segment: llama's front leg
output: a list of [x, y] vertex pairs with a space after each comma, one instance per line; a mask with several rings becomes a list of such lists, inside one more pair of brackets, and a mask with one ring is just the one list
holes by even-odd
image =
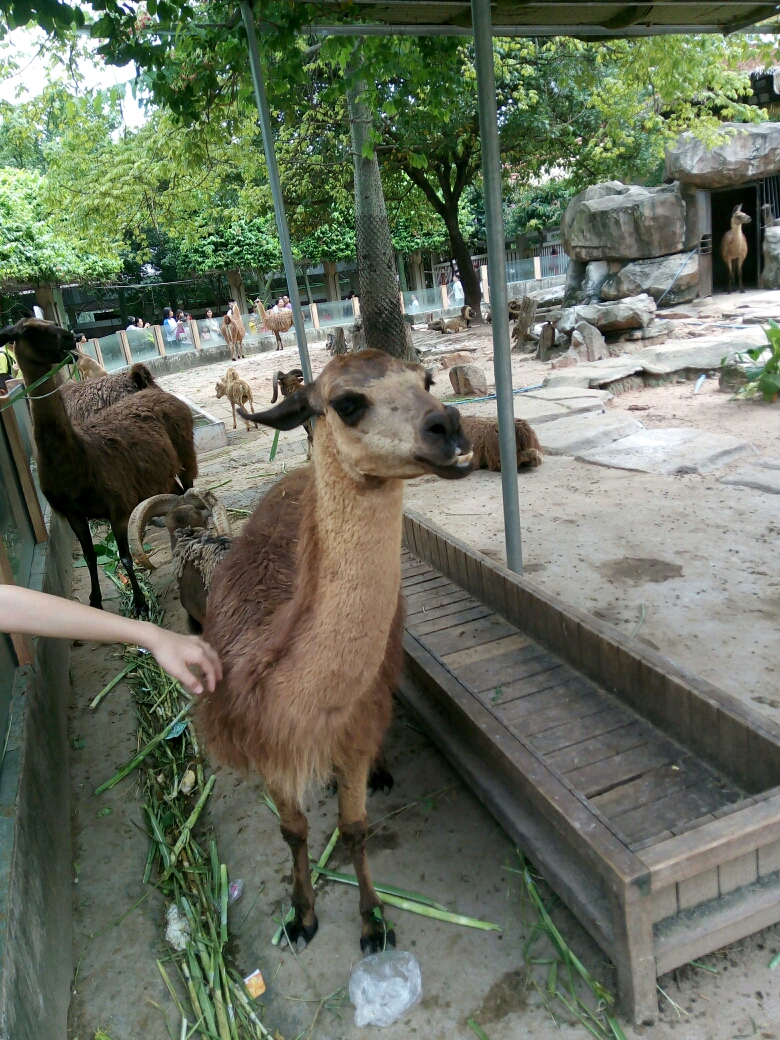
[[233, 428], [235, 431], [237, 427], [236, 422], [236, 408], [235, 404], [232, 400], [231, 403], [232, 412], [233, 420]]
[[120, 559], [128, 576], [132, 590], [135, 613], [144, 616], [148, 616], [149, 608], [140, 587], [134, 570], [133, 559], [130, 551], [127, 533], [127, 520], [119, 522], [111, 521], [111, 525], [117, 544]]
[[301, 938], [306, 945], [313, 939], [318, 929], [318, 921], [314, 911], [315, 903], [315, 894], [311, 881], [311, 871], [308, 848], [308, 824], [307, 819], [300, 806], [287, 800], [282, 793], [270, 789], [270, 793], [278, 809], [282, 836], [290, 848], [293, 860], [293, 885], [291, 901], [295, 914], [294, 919], [285, 925], [286, 934], [290, 943], [296, 945]]
[[66, 518], [80, 543], [90, 576], [91, 585], [90, 600], [90, 606], [102, 610], [102, 595], [100, 587], [97, 556], [92, 539], [88, 520], [82, 516], [68, 514]]
[[382, 904], [374, 888], [366, 856], [365, 845], [367, 828], [366, 805], [366, 787], [370, 765], [370, 760], [364, 760], [336, 770], [339, 802], [339, 830], [343, 841], [350, 853], [358, 882], [360, 897], [360, 911], [362, 920], [360, 945], [363, 952], [369, 954], [380, 952], [387, 947], [394, 947], [396, 943], [394, 929], [388, 930], [384, 920]]
[[741, 294], [745, 292], [743, 285], [743, 261], [740, 258], [737, 262], [738, 266], [739, 290]]

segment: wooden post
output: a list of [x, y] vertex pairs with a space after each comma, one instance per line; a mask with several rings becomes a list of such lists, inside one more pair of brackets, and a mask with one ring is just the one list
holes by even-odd
[[103, 358], [102, 353], [100, 346], [99, 339], [95, 338], [90, 341], [93, 343], [95, 349], [96, 357], [97, 362], [104, 368]]
[[166, 354], [161, 327], [157, 325], [152, 326], [152, 327], [158, 352], [160, 356], [164, 357]]
[[133, 365], [132, 356], [126, 331], [124, 330], [119, 330], [118, 334], [121, 346], [127, 365], [129, 366]]
[[353, 312], [356, 317], [360, 316], [360, 305], [358, 297], [352, 296], [352, 302]]
[[196, 351], [201, 350], [201, 343], [197, 323], [195, 319], [190, 319], [189, 323], [193, 342]]
[[542, 280], [541, 263], [541, 258], [536, 255], [533, 257], [534, 269], [534, 276], [535, 280]]
[[447, 309], [449, 304], [446, 284], [442, 283], [440, 286], [440, 291], [443, 309]]
[[625, 1015], [636, 1025], [655, 1023], [658, 1016], [658, 999], [656, 985], [656, 968], [650, 894], [641, 892], [638, 885], [626, 884], [622, 894], [610, 892], [615, 955], [614, 959], [618, 977], [618, 986], [620, 1005]]
[[318, 330], [320, 329], [318, 310], [317, 304], [313, 300], [310, 305], [310, 311], [312, 319], [313, 327]]
[[405, 313], [404, 296], [403, 292], [402, 290], [399, 294], [401, 313], [403, 314]]
[[[29, 635], [9, 633], [19, 665], [29, 665], [33, 663], [34, 651], [32, 640]], [[2, 539], [0, 539], [0, 583], [10, 585], [16, 585], [6, 549]]]
[[488, 279], [488, 269], [487, 265], [480, 265], [480, 275], [482, 292], [482, 296], [486, 304], [490, 305], [490, 293]]
[[10, 446], [14, 462], [19, 478], [27, 509], [33, 526], [36, 542], [40, 543], [47, 540], [48, 534], [26, 454], [24, 448], [15, 413], [12, 406], [3, 410], [2, 415], [3, 422]]

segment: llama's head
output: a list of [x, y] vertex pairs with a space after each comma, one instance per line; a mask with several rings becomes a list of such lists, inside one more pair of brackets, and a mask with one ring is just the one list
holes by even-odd
[[752, 218], [747, 214], [742, 211], [742, 204], [738, 204], [734, 209], [732, 213], [732, 224], [744, 225], [752, 222]]
[[316, 380], [287, 397], [273, 409], [251, 415], [239, 409], [241, 416], [281, 430], [289, 430], [316, 416], [315, 451], [320, 428], [324, 425], [340, 461], [347, 472], [385, 479], [408, 479], [430, 472], [446, 478], [458, 478], [470, 473], [472, 458], [470, 445], [461, 428], [459, 412], [456, 408], [444, 405], [429, 392], [433, 377], [421, 365], [396, 359], [380, 351], [368, 350], [357, 353], [337, 356], [330, 361]]
[[3, 328], [0, 332], [0, 347], [10, 342], [15, 342], [16, 354], [21, 366], [26, 362], [44, 366], [56, 364], [66, 359], [69, 354], [75, 362], [77, 358], [75, 351], [75, 337], [73, 333], [50, 322], [35, 318], [23, 318], [14, 325]]

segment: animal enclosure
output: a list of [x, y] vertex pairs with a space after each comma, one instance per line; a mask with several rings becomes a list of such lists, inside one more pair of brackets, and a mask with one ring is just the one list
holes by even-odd
[[720, 254], [720, 247], [723, 237], [729, 231], [733, 209], [741, 204], [743, 212], [751, 218], [751, 222], [742, 228], [748, 244], [748, 253], [743, 266], [743, 282], [745, 289], [758, 287], [759, 265], [761, 253], [761, 222], [759, 218], [758, 191], [758, 184], [752, 183], [735, 188], [711, 192], [713, 242], [715, 247], [714, 256], [713, 284], [716, 291], [724, 291], [728, 289], [728, 273], [727, 268]]
[[657, 1018], [656, 977], [780, 920], [780, 727], [716, 688], [580, 610], [571, 607], [447, 535], [419, 515], [405, 513], [402, 583], [408, 601], [404, 646], [406, 670], [398, 692], [440, 748], [615, 964], [622, 1007], [637, 1024]]

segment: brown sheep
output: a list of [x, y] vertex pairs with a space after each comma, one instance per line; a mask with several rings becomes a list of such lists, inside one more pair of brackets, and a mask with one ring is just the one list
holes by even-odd
[[[501, 469], [497, 420], [489, 417], [471, 416], [462, 416], [461, 423], [464, 433], [471, 443], [474, 454], [473, 469], [486, 469], [499, 473]], [[526, 420], [517, 418], [515, 422], [515, 432], [518, 469], [536, 467], [542, 464], [543, 458], [538, 437]]]
[[263, 498], [215, 575], [208, 601], [205, 637], [218, 652], [225, 672], [216, 690], [199, 702], [200, 723], [214, 758], [241, 768], [253, 767], [261, 773], [279, 812], [282, 835], [292, 851], [294, 920], [285, 927], [291, 943], [311, 940], [317, 931], [307, 840], [308, 824], [300, 803], [309, 781], [337, 777], [340, 834], [352, 857], [360, 890], [361, 948], [373, 952], [396, 942], [391, 929], [387, 934], [366, 859], [366, 782], [391, 716], [393, 690], [402, 665], [403, 601], [400, 588], [404, 480], [428, 473], [455, 479], [470, 473], [471, 455], [455, 408], [443, 404], [429, 393], [430, 377], [421, 365], [400, 361], [378, 350], [333, 357], [317, 379], [266, 411], [248, 417], [277, 429], [290, 430], [316, 415], [314, 463], [288, 474]]
[[131, 395], [148, 388], [160, 389], [147, 366], [141, 363], [135, 363], [130, 369], [79, 382], [68, 382], [63, 385], [60, 392], [67, 412], [71, 420], [81, 421]]
[[[134, 572], [127, 534], [129, 518], [136, 504], [152, 495], [190, 489], [198, 472], [193, 437], [193, 418], [188, 406], [172, 395], [155, 388], [144, 389], [83, 420], [71, 420], [53, 376], [30, 394], [41, 489], [54, 510], [68, 521], [81, 545], [91, 578], [90, 605], [100, 608], [102, 603], [96, 555], [89, 527], [89, 519], [108, 519], [116, 540], [119, 554], [130, 581], [136, 611], [146, 613], [146, 604]], [[40, 319], [24, 319], [0, 331], [0, 345], [15, 340], [17, 360], [27, 385], [45, 376], [74, 349], [74, 334]]]
[[289, 396], [304, 385], [303, 370], [296, 368], [286, 373], [280, 370], [273, 374], [272, 383], [273, 395], [270, 403], [276, 403], [280, 389], [283, 398]]
[[455, 333], [466, 330], [470, 327], [471, 322], [475, 319], [476, 315], [475, 311], [466, 304], [461, 309], [461, 316], [450, 319], [439, 318], [429, 323], [427, 327], [429, 331], [439, 331], [443, 333]]
[[[252, 392], [249, 384], [238, 376], [234, 369], [229, 367], [223, 380], [217, 381], [215, 391], [217, 399], [227, 396], [232, 408], [233, 420], [233, 429], [237, 429], [236, 418], [236, 406], [240, 407], [247, 403], [253, 408]], [[250, 430], [250, 423], [246, 420], [246, 430]]]

